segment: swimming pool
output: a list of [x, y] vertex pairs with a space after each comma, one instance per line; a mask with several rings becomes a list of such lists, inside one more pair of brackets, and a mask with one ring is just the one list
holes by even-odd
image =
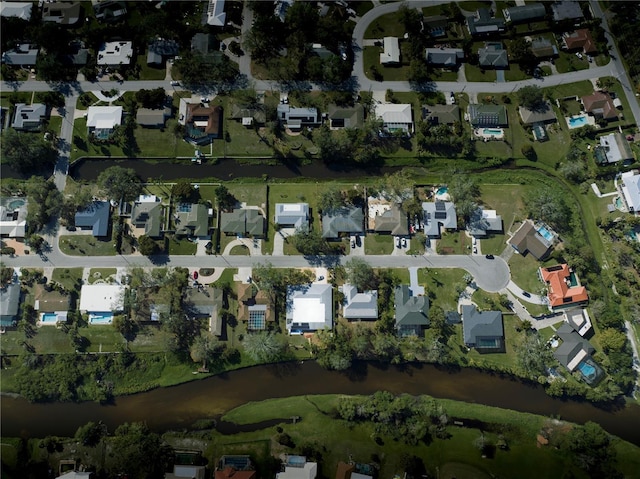
[[537, 229], [537, 232], [545, 239], [550, 242], [552, 242], [554, 238], [554, 235], [543, 226], [541, 226], [541, 227]]
[[93, 313], [89, 315], [89, 322], [92, 324], [96, 324], [100, 325], [111, 324], [113, 319], [113, 313]]
[[502, 136], [503, 134], [503, 130], [499, 129], [494, 129], [486, 128], [482, 130], [483, 135], [490, 136]]
[[618, 196], [615, 200], [615, 207], [619, 209], [622, 209], [623, 205], [621, 197]]
[[448, 187], [446, 186], [445, 186], [438, 188], [438, 189], [435, 194], [437, 195], [435, 196], [444, 195], [448, 193]]
[[300, 467], [304, 467], [304, 466], [306, 462], [306, 457], [304, 456], [288, 456], [287, 459], [286, 464], [287, 466]]
[[13, 211], [22, 207], [26, 202], [26, 200], [22, 198], [9, 198], [7, 201], [6, 206], [8, 210]]
[[42, 313], [41, 315], [40, 322], [43, 324], [53, 324], [57, 323], [58, 317], [59, 316], [55, 313]]
[[585, 115], [581, 115], [576, 117], [572, 117], [567, 120], [569, 128], [578, 128], [586, 125], [588, 121], [587, 120], [587, 116]]
[[591, 380], [595, 378], [596, 374], [596, 368], [592, 365], [587, 362], [583, 361], [579, 363], [578, 368], [583, 376], [585, 377], [585, 379]]

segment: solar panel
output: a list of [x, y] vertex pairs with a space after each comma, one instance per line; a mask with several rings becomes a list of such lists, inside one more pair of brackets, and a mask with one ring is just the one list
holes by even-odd
[[436, 212], [435, 214], [435, 218], [438, 219], [446, 219], [447, 217], [447, 216], [446, 212]]
[[444, 211], [446, 208], [444, 203], [440, 202], [436, 202], [435, 205], [436, 211]]

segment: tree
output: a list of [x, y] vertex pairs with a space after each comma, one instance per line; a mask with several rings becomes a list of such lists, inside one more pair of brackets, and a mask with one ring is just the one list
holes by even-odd
[[605, 353], [613, 352], [618, 351], [623, 351], [627, 343], [627, 339], [626, 335], [622, 332], [612, 328], [604, 328], [600, 333], [600, 343]]
[[149, 90], [144, 89], [138, 90], [135, 94], [135, 98], [137, 102], [141, 104], [145, 108], [161, 108], [165, 105], [167, 98], [164, 88], [160, 87], [155, 89]]
[[615, 467], [616, 450], [607, 432], [603, 430], [599, 424], [589, 421], [583, 426], [575, 426], [567, 433], [563, 437], [561, 443], [561, 449], [570, 453], [570, 457], [576, 465], [587, 472], [591, 478], [612, 477], [618, 477]]
[[558, 170], [563, 176], [574, 183], [578, 184], [584, 181], [587, 175], [587, 171], [586, 164], [581, 160], [574, 161], [567, 161], [563, 162]]
[[344, 200], [341, 191], [336, 187], [332, 186], [324, 190], [320, 195], [318, 199], [318, 206], [321, 212], [324, 214], [330, 213], [344, 206]]
[[7, 128], [3, 135], [2, 141], [3, 161], [13, 169], [23, 174], [35, 174], [49, 169], [53, 167], [57, 160], [57, 152], [50, 143], [43, 140], [42, 136], [18, 132], [11, 128]]
[[52, 181], [47, 181], [40, 177], [32, 177], [27, 184], [28, 205], [27, 210], [27, 222], [29, 230], [33, 232], [41, 230], [53, 218], [59, 215], [62, 208], [63, 200], [63, 196]]
[[348, 282], [356, 286], [360, 292], [362, 291], [376, 288], [376, 276], [371, 266], [363, 259], [356, 257], [354, 257], [345, 264], [345, 268], [347, 272], [347, 278]]
[[439, 306], [432, 306], [429, 311], [429, 328], [434, 331], [434, 334], [438, 337], [445, 336], [447, 332], [447, 325], [445, 315], [443, 309]]
[[525, 204], [529, 217], [544, 221], [558, 231], [566, 231], [570, 228], [571, 210], [565, 201], [561, 191], [556, 188], [537, 188], [525, 195]]
[[173, 185], [171, 189], [171, 195], [176, 201], [181, 202], [197, 202], [199, 198], [199, 193], [190, 182], [183, 180], [178, 180], [178, 182]]
[[9, 268], [2, 266], [0, 268], [0, 285], [4, 286], [5, 285], [9, 283], [13, 280], [14, 270], [11, 268]]
[[206, 367], [207, 363], [220, 357], [226, 346], [225, 344], [220, 342], [217, 337], [216, 337], [208, 333], [196, 337], [190, 349], [190, 355], [193, 361], [197, 363], [202, 362], [204, 367]]
[[310, 230], [307, 226], [296, 230], [295, 234], [289, 237], [290, 240], [298, 251], [304, 255], [319, 255], [329, 253], [329, 245], [319, 232], [315, 230]]
[[255, 361], [265, 363], [272, 362], [277, 359], [281, 358], [286, 349], [286, 344], [281, 337], [274, 333], [263, 331], [255, 333], [249, 334], [243, 339], [243, 346], [247, 354]]
[[132, 201], [142, 192], [142, 185], [138, 177], [133, 169], [126, 169], [119, 166], [111, 166], [99, 174], [97, 181], [99, 186], [105, 195], [114, 200]]
[[159, 250], [158, 244], [150, 237], [146, 235], [143, 235], [138, 238], [138, 245], [140, 253], [145, 256], [151, 256], [157, 254]]
[[38, 100], [43, 103], [47, 106], [51, 108], [63, 108], [65, 105], [65, 101], [64, 97], [60, 92], [54, 91], [45, 91], [47, 92], [42, 92], [37, 95], [39, 96]]
[[91, 421], [86, 424], [78, 428], [75, 434], [75, 437], [82, 445], [90, 447], [94, 447], [98, 445], [102, 439], [106, 432], [106, 426], [100, 422], [96, 423]]
[[168, 467], [173, 461], [174, 452], [172, 448], [164, 442], [161, 436], [150, 431], [144, 423], [126, 423], [116, 428], [114, 437], [110, 439], [110, 454], [106, 454], [105, 469], [112, 471], [127, 471], [127, 475], [133, 479], [143, 479], [155, 477], [162, 477]]
[[463, 218], [465, 222], [468, 222], [471, 216], [477, 208], [477, 201], [480, 195], [480, 191], [476, 181], [471, 176], [458, 172], [453, 172], [451, 179], [448, 183], [448, 191], [456, 205], [457, 214]]
[[546, 374], [548, 365], [553, 363], [553, 357], [552, 353], [547, 347], [545, 342], [537, 332], [526, 331], [521, 335], [516, 348], [516, 357], [518, 365], [531, 377], [535, 377]]
[[214, 189], [214, 196], [219, 209], [226, 211], [232, 210], [235, 206], [237, 202], [236, 198], [232, 195], [224, 185], [220, 185]]
[[517, 93], [520, 104], [531, 111], [544, 111], [548, 106], [544, 99], [544, 95], [542, 90], [540, 87], [533, 85], [522, 87]]

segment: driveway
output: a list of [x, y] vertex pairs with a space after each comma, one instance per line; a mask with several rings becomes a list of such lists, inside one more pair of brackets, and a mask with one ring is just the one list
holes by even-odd
[[537, 295], [532, 293], [528, 296], [524, 295], [524, 290], [522, 289], [511, 280], [510, 279], [507, 289], [513, 293], [517, 297], [524, 301], [534, 304], [541, 305], [547, 305], [547, 298], [543, 296]]
[[409, 287], [412, 293], [412, 296], [417, 296], [424, 295], [425, 290], [424, 287], [419, 285], [418, 278], [418, 267], [410, 267], [408, 268], [410, 280], [410, 285]]
[[285, 239], [291, 235], [295, 234], [295, 228], [281, 228], [280, 230], [275, 232], [274, 238], [273, 251], [272, 256], [280, 256], [284, 255], [284, 247]]

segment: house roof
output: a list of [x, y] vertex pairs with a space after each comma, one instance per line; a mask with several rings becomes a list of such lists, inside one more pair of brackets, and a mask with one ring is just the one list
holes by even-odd
[[551, 5], [552, 10], [553, 14], [553, 19], [556, 21], [580, 19], [584, 18], [581, 7], [577, 1], [567, 0], [561, 0], [563, 1], [556, 2]]
[[475, 305], [462, 305], [462, 318], [464, 343], [468, 345], [475, 345], [475, 347], [480, 347], [480, 343], [479, 339], [486, 338], [504, 338], [504, 333], [502, 315], [501, 311], [478, 311]]
[[264, 124], [266, 120], [266, 114], [264, 108], [261, 106], [252, 107], [245, 105], [240, 105], [233, 103], [231, 110], [231, 114], [229, 118], [237, 120], [242, 120], [246, 118], [250, 118], [257, 123]]
[[387, 64], [395, 64], [400, 62], [400, 56], [399, 39], [396, 37], [383, 37], [383, 51], [380, 55], [380, 63], [384, 65]]
[[160, 236], [162, 219], [162, 214], [163, 208], [161, 202], [135, 202], [132, 209], [131, 216], [131, 223], [137, 227], [144, 227], [145, 235], [155, 238]]
[[475, 14], [466, 18], [467, 26], [471, 35], [478, 35], [501, 31], [504, 29], [504, 20], [500, 18], [496, 18], [492, 17], [488, 8], [479, 8], [475, 13]]
[[222, 319], [221, 312], [223, 308], [223, 291], [218, 288], [188, 288], [185, 293], [184, 304], [188, 315], [198, 317], [207, 317], [209, 320], [209, 331], [218, 336], [222, 334]]
[[423, 119], [438, 124], [453, 124], [460, 121], [460, 109], [458, 105], [441, 105], [423, 105], [422, 112]]
[[450, 48], [441, 47], [437, 48], [426, 48], [425, 53], [427, 63], [446, 66], [448, 67], [455, 66], [462, 60], [464, 59], [464, 50], [457, 48]]
[[231, 212], [221, 212], [220, 227], [221, 231], [225, 233], [242, 234], [246, 234], [256, 236], [260, 236], [264, 234], [265, 222], [264, 218], [257, 209], [236, 209]]
[[126, 65], [130, 64], [133, 54], [132, 41], [113, 41], [111, 42], [106, 42], [101, 45], [98, 51], [97, 60], [97, 65]]
[[374, 221], [375, 224], [374, 229], [377, 233], [384, 232], [388, 232], [393, 235], [407, 235], [409, 232], [407, 215], [398, 204], [393, 203], [389, 209], [375, 216]]
[[485, 47], [478, 49], [479, 61], [480, 66], [484, 67], [501, 68], [506, 68], [509, 64], [507, 51], [500, 42], [493, 42], [489, 43], [485, 43]]
[[175, 215], [176, 231], [179, 234], [193, 235], [197, 237], [207, 235], [209, 228], [209, 221], [208, 212], [206, 206], [202, 204], [195, 204], [183, 203], [179, 205], [178, 210]]
[[570, 33], [564, 33], [563, 38], [565, 45], [568, 50], [581, 49], [587, 54], [596, 53], [598, 50], [589, 29], [579, 29]]
[[[31, 44], [26, 43], [17, 45], [14, 49], [6, 51], [2, 55], [2, 62], [8, 65], [18, 65], [31, 66], [36, 64], [37, 57], [39, 49], [33, 47]], [[0, 2], [3, 4], [7, 2]]]
[[437, 36], [445, 35], [448, 22], [448, 17], [441, 15], [435, 15], [431, 16], [423, 17], [422, 22], [426, 30], [432, 33], [435, 31], [439, 34]]
[[74, 45], [70, 45], [70, 48], [67, 53], [61, 56], [61, 60], [63, 64], [70, 65], [86, 65], [88, 61], [89, 55], [89, 51], [86, 47], [85, 49], [82, 44], [76, 44]]
[[24, 203], [17, 208], [10, 208], [7, 206], [0, 206], [0, 234], [10, 238], [21, 238], [25, 236], [26, 230], [27, 204], [26, 199]]
[[200, 53], [204, 55], [213, 54], [216, 56], [220, 55], [219, 46], [220, 42], [217, 40], [216, 36], [212, 34], [202, 33], [197, 33], [192, 37], [191, 44], [191, 50]]
[[280, 225], [291, 225], [298, 228], [304, 225], [308, 225], [309, 219], [309, 207], [308, 203], [277, 203], [275, 209], [275, 215], [274, 222]]
[[621, 178], [622, 182], [621, 187], [625, 200], [630, 210], [636, 213], [640, 212], [640, 174], [636, 171], [630, 171], [628, 172], [622, 173]]
[[87, 113], [87, 128], [106, 129], [112, 129], [116, 126], [121, 124], [123, 113], [123, 107], [119, 106], [89, 106]]
[[595, 351], [590, 342], [578, 334], [571, 325], [565, 322], [556, 330], [556, 334], [562, 339], [562, 343], [554, 352], [554, 357], [564, 366], [571, 371], [575, 370], [581, 359], [585, 358]]
[[104, 20], [110, 21], [126, 14], [127, 12], [126, 6], [124, 1], [110, 0], [91, 0], [92, 6], [96, 17], [99, 21]]
[[412, 296], [411, 291], [408, 285], [401, 285], [395, 288], [395, 322], [396, 328], [403, 326], [428, 326], [430, 323], [428, 314], [430, 306], [428, 296]]
[[540, 37], [532, 40], [530, 45], [532, 54], [537, 58], [551, 57], [559, 54], [556, 45], [550, 40], [544, 37]]
[[13, 283], [0, 288], [0, 318], [2, 321], [1, 326], [10, 326], [13, 321], [15, 320], [18, 313], [20, 301], [20, 285], [16, 283]]
[[341, 233], [363, 233], [364, 211], [358, 207], [343, 207], [334, 211], [322, 214], [322, 236], [325, 238], [338, 238]]
[[469, 104], [468, 107], [469, 122], [475, 127], [489, 127], [508, 126], [508, 120], [507, 111], [504, 105], [482, 104]]
[[523, 106], [518, 106], [518, 111], [522, 120], [526, 124], [530, 124], [542, 122], [544, 123], [558, 120], [550, 102], [545, 101], [544, 108], [540, 108], [535, 111], [529, 109]]
[[612, 99], [608, 93], [601, 92], [597, 91], [590, 95], [584, 96], [581, 99], [586, 112], [591, 113], [595, 116], [600, 116], [606, 119], [613, 119], [619, 117]]
[[164, 108], [157, 109], [143, 108], [138, 108], [136, 115], [136, 121], [139, 125], [144, 126], [163, 126], [167, 118], [171, 116], [171, 109], [168, 107]]
[[287, 286], [287, 293], [286, 322], [286, 327], [289, 333], [293, 330], [312, 331], [321, 330], [325, 328], [332, 328], [333, 324], [333, 313], [332, 286], [329, 284], [314, 283], [309, 286]]
[[223, 469], [215, 471], [215, 479], [255, 479], [257, 476], [257, 472], [254, 470], [239, 471], [232, 467], [228, 466]]
[[621, 133], [617, 132], [614, 132], [607, 135], [601, 136], [599, 139], [600, 145], [606, 156], [607, 163], [614, 163], [622, 160], [633, 159], [634, 157], [629, 143]]
[[457, 229], [457, 217], [454, 203], [452, 202], [434, 201], [436, 202], [423, 202], [422, 204], [424, 225], [425, 234], [430, 237], [439, 237], [441, 233], [441, 228], [450, 229]]
[[383, 121], [383, 126], [389, 129], [400, 128], [404, 129], [411, 126], [413, 122], [413, 120], [411, 104], [376, 103], [374, 106], [374, 115]]
[[335, 479], [351, 479], [351, 475], [355, 470], [355, 464], [349, 464], [342, 461], [339, 461], [337, 466]]
[[590, 318], [587, 309], [583, 308], [573, 309], [564, 312], [564, 317], [566, 322], [577, 331], [580, 336], [584, 336], [591, 328], [592, 326]]
[[512, 237], [507, 242], [521, 254], [531, 253], [535, 258], [539, 260], [545, 257], [552, 245], [543, 238], [536, 230], [532, 222], [526, 220], [520, 227]]
[[207, 13], [206, 21], [207, 25], [221, 27], [225, 27], [226, 17], [226, 13], [224, 12], [225, 0], [209, 0], [206, 15]]
[[57, 477], [56, 479], [90, 479], [93, 473], [84, 471], [83, 472], [77, 471], [68, 471], [63, 474]]
[[179, 51], [179, 44], [175, 40], [167, 39], [156, 39], [149, 43], [147, 58], [147, 64], [161, 64], [164, 58], [178, 55]]
[[472, 212], [469, 223], [468, 228], [470, 234], [475, 237], [482, 237], [486, 236], [488, 232], [501, 232], [503, 229], [503, 222], [501, 216], [496, 214], [496, 210], [486, 210], [482, 207], [478, 207]]
[[546, 14], [545, 6], [541, 3], [531, 3], [525, 5], [510, 7], [503, 9], [503, 12], [506, 22], [511, 22], [515, 23], [524, 22], [536, 19], [543, 18]]
[[174, 465], [173, 473], [167, 473], [164, 475], [164, 479], [205, 479], [206, 475], [206, 467], [201, 465], [200, 466], [194, 465]]
[[356, 286], [347, 283], [341, 286], [341, 290], [344, 295], [345, 301], [343, 305], [343, 317], [347, 319], [378, 319], [378, 291], [375, 290], [365, 291], [359, 294]]
[[91, 228], [93, 236], [99, 237], [106, 236], [109, 228], [110, 206], [109, 201], [94, 201], [82, 210], [77, 212], [75, 215], [75, 226], [81, 228]]
[[296, 126], [299, 126], [303, 124], [317, 124], [319, 120], [318, 110], [316, 108], [300, 107], [293, 107], [288, 104], [278, 104], [277, 110], [278, 118], [288, 124]]
[[123, 285], [101, 284], [84, 284], [81, 289], [79, 310], [89, 312], [117, 312], [124, 310], [124, 296], [125, 288]]
[[81, 4], [78, 2], [57, 1], [50, 3], [45, 3], [42, 12], [42, 22], [55, 22], [64, 25], [72, 25], [78, 22], [80, 18], [81, 8]]
[[43, 285], [36, 285], [34, 298], [35, 300], [34, 305], [34, 309], [40, 312], [45, 312], [68, 311], [70, 304], [70, 296], [67, 294], [62, 294], [56, 290], [48, 291], [46, 290]]
[[237, 319], [240, 321], [247, 321], [250, 316], [250, 312], [258, 310], [264, 312], [264, 317], [267, 322], [273, 321], [275, 317], [270, 298], [268, 294], [265, 290], [257, 290], [253, 283], [238, 283], [236, 288], [238, 305], [238, 315]]
[[548, 286], [548, 296], [549, 303], [552, 308], [562, 307], [583, 302], [588, 301], [588, 295], [585, 287], [577, 285], [575, 286], [570, 286], [570, 278], [571, 272], [567, 264], [561, 264], [549, 267], [540, 268], [540, 272], [542, 279]]
[[33, 2], [24, 2], [2, 1], [0, 4], [0, 16], [5, 18], [12, 17], [18, 18], [26, 21], [30, 20], [32, 12]]
[[222, 108], [219, 106], [203, 106], [199, 103], [189, 103], [186, 107], [186, 123], [190, 124], [195, 128], [209, 135], [219, 135], [221, 123]]
[[12, 125], [13, 128], [18, 130], [25, 129], [29, 129], [40, 126], [42, 120], [46, 117], [47, 109], [46, 105], [38, 103], [27, 105], [23, 103], [19, 103], [15, 105], [15, 113]]
[[358, 128], [363, 126], [364, 122], [364, 108], [362, 104], [357, 104], [352, 107], [341, 107], [333, 104], [328, 106], [328, 113], [327, 115], [330, 121], [330, 126], [335, 127]]
[[276, 479], [315, 479], [317, 475], [317, 463], [313, 462], [306, 462], [302, 467], [297, 464], [294, 466], [289, 465], [285, 466], [284, 472], [276, 473]]

